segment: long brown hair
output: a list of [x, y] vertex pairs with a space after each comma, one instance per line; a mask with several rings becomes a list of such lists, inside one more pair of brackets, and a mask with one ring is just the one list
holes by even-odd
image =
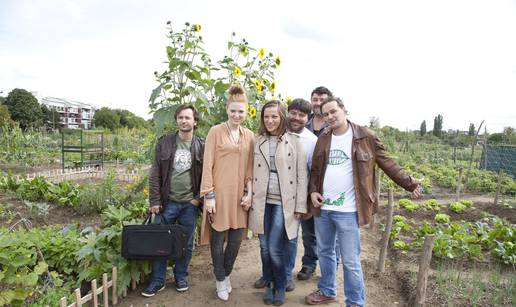
[[264, 123], [264, 113], [265, 109], [270, 108], [277, 107], [278, 113], [280, 117], [280, 123], [278, 129], [278, 136], [282, 135], [286, 132], [287, 122], [286, 108], [280, 101], [276, 100], [272, 100], [263, 105], [263, 106], [261, 110], [260, 121], [260, 125], [258, 133], [260, 135], [267, 136], [271, 135], [270, 134], [267, 130]]

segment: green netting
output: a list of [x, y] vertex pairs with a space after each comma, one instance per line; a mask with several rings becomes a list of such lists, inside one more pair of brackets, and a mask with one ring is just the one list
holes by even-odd
[[516, 178], [516, 146], [500, 145], [496, 146], [492, 145], [486, 145], [482, 152], [480, 164], [480, 168], [483, 169], [499, 172], [500, 168], [504, 172], [510, 175], [514, 178]]

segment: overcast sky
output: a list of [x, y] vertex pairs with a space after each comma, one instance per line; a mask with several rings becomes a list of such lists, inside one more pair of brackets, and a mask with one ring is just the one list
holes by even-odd
[[268, 1], [198, 1], [60, 0], [0, 0], [0, 90], [5, 97], [12, 88], [23, 88], [47, 96], [66, 98], [92, 104], [98, 107], [124, 108], [149, 119], [148, 98], [156, 83], [152, 72], [162, 70], [166, 55], [166, 22], [170, 19], [177, 30], [186, 22], [201, 24], [206, 47], [214, 60], [221, 59], [226, 51], [226, 43], [234, 30], [239, 37], [245, 37], [253, 47], [262, 47], [281, 56], [282, 64], [276, 74], [278, 92], [285, 96], [309, 98], [311, 90], [316, 86], [325, 85], [342, 98], [351, 114], [349, 119], [365, 125], [371, 116], [379, 117], [381, 126], [388, 125], [403, 129], [417, 130], [424, 119], [430, 131], [435, 115], [443, 114], [444, 128], [467, 130], [469, 124], [486, 120], [488, 132], [500, 132], [504, 126], [516, 127], [516, 0], [444, 0]]

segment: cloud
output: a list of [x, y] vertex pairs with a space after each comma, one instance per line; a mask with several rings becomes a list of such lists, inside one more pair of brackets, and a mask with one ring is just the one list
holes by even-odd
[[311, 26], [307, 23], [302, 23], [295, 19], [289, 18], [282, 25], [282, 29], [284, 34], [291, 37], [295, 39], [307, 39], [317, 43], [330, 43], [335, 41], [335, 38], [332, 37], [328, 31], [324, 31], [315, 27]]
[[90, 1], [68, 0], [43, 0], [26, 1], [4, 0], [0, 4], [0, 90], [7, 92], [16, 86], [44, 94], [118, 108], [127, 108], [141, 116], [147, 116], [149, 94], [156, 85], [152, 72], [163, 69], [164, 49], [167, 44], [165, 22], [170, 19], [178, 31], [186, 21], [201, 24], [206, 49], [214, 61], [221, 59], [227, 52], [226, 43], [234, 30], [238, 37], [245, 37], [253, 47], [262, 47], [281, 56], [282, 65], [275, 75], [279, 92], [287, 96], [307, 98], [314, 86], [325, 85], [344, 98], [352, 113], [352, 119], [365, 124], [371, 116], [379, 116], [382, 124], [402, 128], [417, 129], [424, 119], [430, 124], [438, 113], [444, 114], [444, 127], [467, 129], [470, 122], [478, 123], [485, 118], [490, 131], [501, 130], [502, 126], [514, 125], [516, 110], [516, 2], [504, 2], [459, 0], [455, 1], [437, 0], [424, 3], [408, 0], [376, 1], [326, 1], [315, 4], [311, 1], [265, 1], [249, 4], [239, 1], [195, 1], [185, 2], [168, 0], [147, 2], [134, 0]]

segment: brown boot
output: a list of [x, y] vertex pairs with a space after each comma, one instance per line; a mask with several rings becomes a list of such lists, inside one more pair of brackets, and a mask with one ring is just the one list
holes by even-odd
[[335, 302], [335, 297], [330, 297], [323, 295], [321, 291], [319, 289], [306, 296], [305, 298], [305, 302], [310, 305], [315, 305], [324, 304], [328, 303]]

